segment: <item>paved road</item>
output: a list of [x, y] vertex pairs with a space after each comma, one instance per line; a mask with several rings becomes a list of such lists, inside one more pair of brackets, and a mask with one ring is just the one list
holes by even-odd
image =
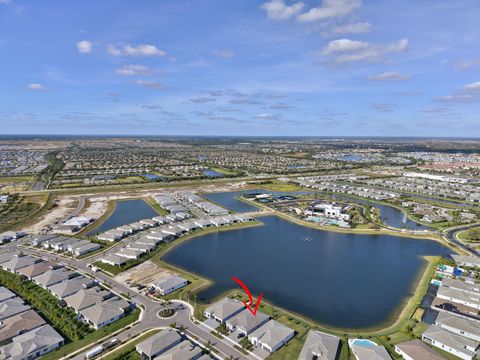
[[[177, 328], [181, 326], [187, 329], [187, 333], [191, 334], [197, 337], [204, 345], [210, 342], [222, 357], [243, 360], [253, 359], [253, 357], [247, 356], [235, 349], [231, 343], [219, 339], [203, 327], [192, 322], [193, 308], [185, 302], [176, 300], [172, 302], [172, 306], [178, 310], [176, 314], [173, 318], [165, 319], [158, 318], [159, 311], [164, 308], [163, 302], [149, 298], [145, 296], [132, 291], [124, 285], [114, 280], [102, 272], [94, 272], [88, 266], [88, 261], [68, 258], [30, 248], [21, 248], [22, 252], [62, 263], [70, 267], [77, 269], [78, 272], [86, 274], [102, 283], [107, 284], [112, 290], [118, 294], [128, 294], [138, 307], [140, 304], [143, 309], [139, 323], [133, 327], [114, 337], [124, 342], [134, 335], [150, 329], [161, 327], [167, 327], [175, 321]], [[13, 243], [4, 248], [8, 250], [15, 250], [17, 244]], [[84, 352], [75, 357], [75, 359], [84, 359]]]
[[478, 257], [480, 256], [480, 252], [472, 248], [458, 240], [456, 235], [460, 232], [463, 231], [468, 230], [475, 227], [480, 227], [478, 226], [480, 225], [476, 224], [475, 225], [471, 225], [459, 228], [456, 228], [447, 230], [442, 234], [445, 239], [450, 242], [466, 251], [466, 252], [470, 254]]

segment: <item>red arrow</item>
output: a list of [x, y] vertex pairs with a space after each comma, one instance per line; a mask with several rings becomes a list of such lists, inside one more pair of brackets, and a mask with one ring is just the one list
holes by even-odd
[[263, 293], [261, 293], [259, 297], [257, 299], [256, 303], [254, 304], [252, 295], [250, 291], [246, 285], [239, 279], [235, 277], [231, 278], [240, 285], [249, 297], [249, 301], [250, 303], [245, 302], [247, 301], [242, 301], [242, 302], [251, 313], [255, 316], [257, 312], [258, 308], [263, 297]]

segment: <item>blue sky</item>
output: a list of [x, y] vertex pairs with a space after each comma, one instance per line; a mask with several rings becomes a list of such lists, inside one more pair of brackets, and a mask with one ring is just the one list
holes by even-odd
[[319, 0], [289, 1], [285, 0], [257, 1], [194, 0], [130, 1], [42, 1], [0, 0], [0, 133], [31, 134], [219, 135], [404, 136], [480, 136], [480, 3], [476, 0]]

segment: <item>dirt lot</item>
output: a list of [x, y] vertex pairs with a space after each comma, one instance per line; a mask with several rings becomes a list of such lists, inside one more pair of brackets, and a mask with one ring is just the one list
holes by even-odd
[[176, 274], [166, 269], [162, 268], [156, 264], [149, 260], [121, 273], [114, 277], [115, 280], [126, 284], [127, 280], [132, 281], [130, 282], [147, 286], [151, 284], [159, 281], [165, 278]]

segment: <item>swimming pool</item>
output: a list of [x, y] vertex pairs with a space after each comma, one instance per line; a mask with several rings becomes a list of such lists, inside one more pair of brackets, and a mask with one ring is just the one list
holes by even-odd
[[350, 339], [349, 341], [349, 345], [351, 346], [353, 345], [365, 347], [374, 347], [379, 346], [375, 343], [367, 339]]

